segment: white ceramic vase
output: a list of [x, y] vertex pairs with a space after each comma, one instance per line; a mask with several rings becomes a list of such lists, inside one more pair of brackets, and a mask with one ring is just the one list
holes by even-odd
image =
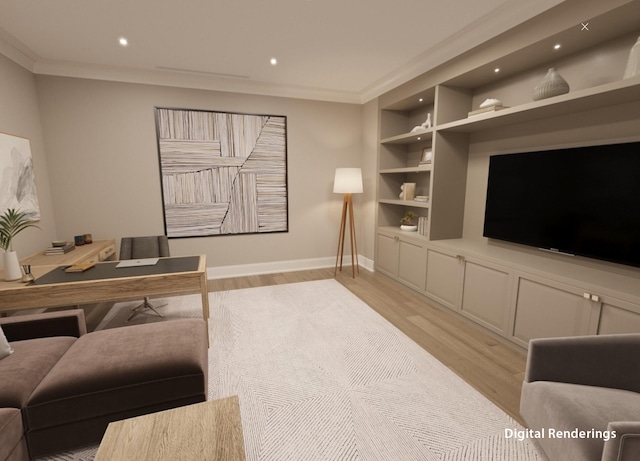
[[5, 281], [12, 281], [20, 279], [22, 276], [22, 272], [20, 266], [18, 257], [16, 251], [6, 251], [3, 255], [3, 265], [4, 277]]
[[640, 75], [640, 36], [636, 43], [631, 49], [630, 53], [623, 78], [625, 79]]
[[406, 231], [417, 231], [417, 226], [413, 225], [401, 225], [401, 230]]
[[550, 68], [545, 76], [535, 88], [534, 87], [533, 100], [535, 101], [568, 93], [570, 89], [569, 85], [563, 77], [559, 74], [555, 68]]

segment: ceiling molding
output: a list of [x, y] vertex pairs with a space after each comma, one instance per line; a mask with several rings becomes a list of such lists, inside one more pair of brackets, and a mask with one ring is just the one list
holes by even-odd
[[33, 74], [42, 75], [102, 80], [125, 83], [145, 84], [163, 86], [239, 93], [259, 95], [355, 104], [361, 104], [361, 98], [359, 93], [279, 84], [204, 74], [155, 69], [151, 70], [91, 65], [79, 63], [39, 61], [34, 64]]

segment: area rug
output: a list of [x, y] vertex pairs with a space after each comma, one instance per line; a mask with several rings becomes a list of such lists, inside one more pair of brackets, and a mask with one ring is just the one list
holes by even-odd
[[[464, 460], [545, 461], [545, 457], [533, 443], [505, 437], [506, 429], [522, 430], [521, 426], [336, 281], [318, 281], [211, 293], [209, 399], [239, 395], [247, 461], [427, 460], [460, 461]], [[188, 316], [199, 315], [199, 296], [172, 297], [162, 314], [174, 316], [181, 310]], [[87, 450], [83, 453], [67, 453], [47, 460], [91, 461], [94, 454]], [[117, 311], [105, 325], [114, 326]]]

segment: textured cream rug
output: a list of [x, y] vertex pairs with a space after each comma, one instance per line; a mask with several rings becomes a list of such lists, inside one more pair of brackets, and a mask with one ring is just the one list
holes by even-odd
[[[209, 365], [209, 397], [215, 399], [233, 395], [239, 395], [247, 460], [273, 461], [356, 460], [452, 460], [522, 461], [546, 459], [531, 442], [505, 438], [505, 429], [523, 429], [516, 422], [388, 322], [335, 280], [310, 282], [210, 293], [211, 307]], [[171, 298], [162, 311], [167, 318], [201, 315], [198, 296]], [[115, 326], [123, 308], [127, 314], [130, 305], [116, 305], [104, 322], [105, 327]], [[94, 452], [88, 450], [48, 459], [83, 461], [92, 459]]]

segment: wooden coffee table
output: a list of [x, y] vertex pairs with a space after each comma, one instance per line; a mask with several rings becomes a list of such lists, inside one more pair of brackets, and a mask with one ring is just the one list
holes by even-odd
[[245, 461], [243, 437], [238, 396], [200, 403], [110, 423], [99, 447], [94, 461], [136, 461], [183, 460], [214, 461], [218, 460], [233, 461]]

